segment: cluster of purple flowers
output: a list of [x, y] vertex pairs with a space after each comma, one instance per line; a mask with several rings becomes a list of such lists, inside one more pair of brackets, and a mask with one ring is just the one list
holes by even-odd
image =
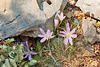
[[[76, 38], [77, 36], [77, 34], [72, 34], [75, 32], [76, 28], [74, 28], [71, 32], [70, 30], [69, 23], [67, 23], [66, 27], [66, 31], [61, 31], [59, 32], [63, 34], [59, 34], [59, 36], [65, 37], [64, 42], [65, 45], [69, 44], [68, 43], [68, 39], [70, 43], [72, 46], [73, 44], [72, 38]], [[55, 36], [52, 36], [53, 32], [50, 33], [50, 30], [47, 30], [46, 34], [42, 28], [40, 28], [40, 30], [42, 34], [43, 35], [39, 34], [38, 37], [42, 37], [44, 39], [41, 39], [40, 43], [41, 41], [41, 43], [45, 41], [46, 40], [53, 38]], [[63, 12], [61, 12], [60, 16], [58, 13], [58, 16], [60, 20], [60, 21], [64, 21], [62, 20], [65, 19], [65, 16], [63, 16]], [[58, 24], [58, 20], [56, 18], [55, 20], [55, 26], [59, 25]]]

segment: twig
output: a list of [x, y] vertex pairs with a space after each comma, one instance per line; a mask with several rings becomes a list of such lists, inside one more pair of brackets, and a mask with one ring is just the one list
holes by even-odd
[[58, 64], [53, 56], [52, 57], [51, 51], [50, 49], [50, 55], [53, 60], [55, 63], [57, 67], [58, 67]]

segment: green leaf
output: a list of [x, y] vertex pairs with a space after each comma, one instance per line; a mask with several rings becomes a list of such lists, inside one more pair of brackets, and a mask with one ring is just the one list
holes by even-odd
[[10, 59], [11, 58], [13, 58], [17, 55], [13, 52], [15, 51], [11, 51], [9, 54]]
[[37, 62], [37, 60], [32, 59], [29, 63], [30, 66], [35, 65]]
[[2, 47], [2, 45], [0, 45], [0, 50]]
[[2, 67], [6, 67], [5, 63], [4, 65], [3, 63]]
[[37, 47], [39, 52], [41, 49], [41, 44], [38, 38], [37, 43]]
[[81, 20], [84, 18], [80, 17]]
[[16, 60], [10, 59], [8, 60], [10, 60], [10, 64], [14, 67], [17, 67], [17, 65], [15, 61]]
[[71, 45], [69, 52], [70, 55], [73, 49], [73, 47]]
[[15, 52], [16, 54], [15, 61], [17, 62], [21, 62], [22, 59], [23, 61], [23, 54], [24, 56], [23, 49], [23, 45], [21, 45], [23, 44], [19, 45], [17, 43]]
[[38, 61], [39, 63], [41, 59], [40, 56], [36, 55], [32, 58]]
[[2, 61], [6, 60], [4, 59], [6, 58], [2, 55], [0, 55], [1, 62]]
[[6, 59], [5, 62], [6, 67], [11, 67], [10, 62], [9, 64], [9, 59]]
[[5, 39], [6, 43], [10, 43], [16, 40], [13, 39], [15, 38], [10, 38], [9, 40], [9, 37], [6, 41]]
[[100, 21], [97, 22], [100, 27]]
[[53, 42], [55, 49], [57, 47], [58, 43], [59, 42], [57, 38], [54, 38]]
[[27, 65], [23, 66], [26, 67], [30, 67]]
[[54, 47], [52, 45], [51, 49], [54, 50]]
[[27, 61], [23, 61], [21, 64], [21, 66], [24, 66]]

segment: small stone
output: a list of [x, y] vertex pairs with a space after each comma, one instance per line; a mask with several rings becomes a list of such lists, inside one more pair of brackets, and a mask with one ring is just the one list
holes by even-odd
[[86, 50], [84, 50], [84, 54], [82, 55], [83, 57], [86, 56], [95, 56], [95, 54], [93, 54]]
[[74, 62], [75, 66], [77, 66], [81, 63], [77, 60]]
[[90, 64], [93, 66], [96, 66], [97, 67], [98, 63], [98, 61], [94, 61]]
[[77, 18], [74, 18], [74, 23], [77, 25], [79, 22]]
[[100, 28], [98, 26], [97, 31], [100, 35]]
[[71, 0], [69, 3], [72, 5], [74, 5], [76, 2], [73, 0]]
[[92, 44], [99, 40], [98, 36], [96, 35], [98, 34], [96, 30], [96, 26], [95, 28], [94, 23], [96, 20], [91, 19], [93, 20], [91, 20], [83, 18], [82, 23], [83, 34], [84, 32], [83, 36], [84, 34], [84, 39], [88, 42]]
[[71, 12], [70, 10], [67, 14], [67, 17], [70, 18], [75, 15], [73, 13], [72, 10]]

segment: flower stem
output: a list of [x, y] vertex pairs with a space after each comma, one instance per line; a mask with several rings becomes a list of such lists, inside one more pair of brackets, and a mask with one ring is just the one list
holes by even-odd
[[61, 20], [58, 26], [60, 26], [62, 22]]
[[58, 64], [53, 56], [52, 56], [49, 43], [50, 41], [48, 39], [48, 43], [49, 53], [50, 57], [52, 58], [56, 65], [57, 67], [58, 65]]
[[66, 48], [64, 52], [66, 52], [71, 46], [66, 45]]

